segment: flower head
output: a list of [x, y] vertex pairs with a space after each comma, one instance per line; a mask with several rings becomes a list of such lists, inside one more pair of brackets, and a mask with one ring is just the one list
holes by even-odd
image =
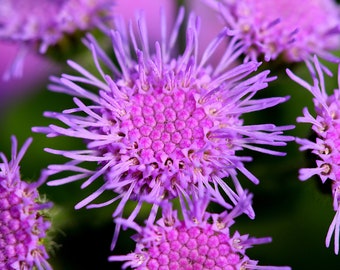
[[[223, 56], [224, 61], [215, 69], [205, 63], [216, 47], [225, 37], [225, 30], [210, 44], [201, 60], [197, 60], [197, 35], [199, 22], [196, 16], [190, 16], [186, 32], [187, 40], [185, 49], [183, 53], [173, 56], [180, 26], [184, 17], [184, 10], [181, 8], [174, 28], [169, 38], [165, 35], [167, 30], [164, 23], [162, 27], [162, 43], [155, 43], [155, 51], [151, 53], [143, 18], [138, 23], [138, 36], [130, 29], [131, 36], [129, 40], [124, 27], [117, 22], [117, 30], [112, 32], [113, 49], [118, 63], [117, 67], [103, 51], [92, 37], [88, 36], [85, 42], [91, 48], [96, 66], [102, 78], [99, 79], [74, 62], [69, 61], [70, 65], [79, 72], [81, 76], [64, 75], [60, 78], [54, 78], [55, 85], [50, 86], [52, 90], [66, 93], [74, 97], [76, 107], [59, 113], [46, 111], [45, 116], [60, 120], [65, 126], [51, 125], [47, 127], [35, 127], [33, 131], [45, 133], [50, 137], [62, 135], [84, 139], [87, 144], [87, 150], [63, 150], [45, 149], [49, 152], [72, 159], [69, 163], [49, 166], [49, 174], [54, 175], [67, 171], [75, 174], [51, 181], [48, 185], [58, 185], [82, 179], [88, 179], [83, 183], [82, 188], [89, 185], [103, 174], [105, 180], [103, 185], [87, 198], [77, 204], [76, 209], [88, 204], [106, 190], [111, 190], [119, 195], [111, 200], [122, 200], [114, 215], [121, 214], [124, 203], [128, 200], [155, 202], [182, 196], [186, 197], [208, 191], [225, 207], [231, 207], [220, 194], [220, 187], [235, 204], [243, 190], [236, 177], [238, 169], [255, 183], [259, 180], [245, 168], [244, 163], [252, 158], [239, 156], [235, 153], [245, 148], [274, 155], [285, 155], [283, 153], [263, 148], [262, 145], [277, 146], [284, 146], [291, 137], [282, 135], [283, 131], [293, 127], [289, 126], [278, 127], [272, 124], [245, 125], [241, 117], [245, 113], [261, 110], [285, 102], [287, 98], [252, 99], [255, 94], [266, 87], [273, 78], [268, 77], [268, 70], [247, 78], [260, 65], [254, 61], [229, 69], [229, 63], [239, 56], [237, 44], [232, 43]], [[82, 162], [96, 162], [100, 167], [93, 171], [82, 167]], [[236, 188], [236, 193], [221, 178], [231, 176]], [[106, 75], [99, 64], [100, 60], [104, 63], [113, 75]], [[132, 54], [129, 45], [131, 40], [133, 47]], [[95, 92], [90, 91], [91, 86], [96, 87]], [[88, 99], [90, 103], [84, 103], [81, 99]]]
[[50, 228], [50, 222], [46, 220], [43, 210], [52, 206], [48, 203], [40, 203], [37, 188], [46, 178], [45, 174], [37, 183], [26, 183], [20, 179], [19, 163], [32, 140], [28, 139], [24, 144], [18, 154], [17, 151], [17, 141], [13, 136], [12, 141], [12, 160], [8, 161], [4, 154], [0, 153], [1, 160], [0, 167], [0, 262], [0, 269], [22, 269], [27, 270], [36, 268], [40, 270], [51, 268], [47, 261], [48, 257], [44, 244], [47, 230]]
[[312, 93], [316, 116], [314, 118], [307, 108], [304, 108], [302, 117], [297, 117], [297, 122], [312, 124], [312, 130], [316, 136], [316, 139], [310, 139], [296, 138], [297, 143], [301, 145], [300, 150], [308, 150], [316, 156], [316, 166], [312, 168], [306, 168], [300, 169], [299, 179], [304, 181], [315, 175], [319, 176], [322, 182], [331, 181], [333, 192], [333, 208], [337, 212], [327, 234], [326, 243], [328, 248], [332, 236], [335, 231], [335, 253], [337, 254], [339, 250], [340, 209], [340, 135], [340, 114], [340, 90], [335, 88], [331, 95], [327, 95], [322, 68], [317, 58], [315, 56], [314, 63], [315, 68], [310, 70], [314, 81], [312, 85], [293, 74], [291, 71], [287, 70], [288, 76]]
[[129, 267], [140, 270], [169, 269], [222, 269], [229, 270], [240, 269], [244, 270], [249, 269], [287, 270], [291, 267], [258, 266], [256, 261], [250, 259], [246, 254], [246, 250], [254, 245], [272, 242], [270, 237], [260, 238], [249, 237], [249, 235], [241, 235], [236, 230], [232, 235], [230, 232], [230, 227], [234, 222], [234, 218], [243, 213], [251, 202], [251, 196], [243, 196], [238, 205], [229, 213], [226, 211], [218, 214], [206, 212], [206, 208], [208, 204], [208, 200], [204, 199], [195, 201], [183, 213], [183, 220], [180, 220], [176, 212], [169, 206], [163, 208], [162, 217], [155, 222], [155, 215], [148, 219], [144, 228], [136, 223], [119, 218], [116, 222], [120, 223], [129, 228], [136, 230], [137, 234], [132, 237], [136, 244], [135, 251], [126, 255], [114, 255], [109, 257], [109, 261], [126, 261], [123, 265], [123, 269]]
[[267, 61], [276, 59], [279, 56], [283, 56], [284, 61], [291, 62], [297, 62], [311, 59], [313, 54], [317, 54], [321, 57], [334, 61], [337, 59], [328, 52], [331, 50], [336, 50], [340, 44], [340, 8], [334, 0], [303, 0], [295, 4], [290, 0], [280, 0], [276, 1], [266, 0], [261, 1], [253, 0], [240, 0], [236, 1], [224, 0], [204, 0], [210, 5], [214, 7], [222, 16], [226, 24], [243, 43], [245, 48], [246, 58], [255, 59], [262, 57]]
[[12, 75], [20, 75], [22, 67], [24, 56], [30, 45], [39, 46], [39, 53], [45, 53], [49, 47], [56, 44], [66, 35], [72, 34], [77, 31], [83, 31], [91, 29], [95, 27], [101, 27], [104, 19], [106, 10], [111, 1], [107, 0], [94, 1], [92, 0], [56, 0], [52, 1], [44, 0], [31, 1], [19, 0], [2, 0], [0, 7], [0, 40], [18, 42], [23, 45], [14, 62], [12, 68], [6, 75], [6, 79]]

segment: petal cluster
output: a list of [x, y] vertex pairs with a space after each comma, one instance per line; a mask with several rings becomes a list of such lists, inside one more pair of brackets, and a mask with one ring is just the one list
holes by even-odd
[[331, 182], [333, 195], [333, 207], [336, 213], [327, 235], [326, 242], [326, 246], [330, 245], [331, 238], [334, 232], [335, 244], [335, 253], [339, 253], [340, 206], [340, 135], [340, 122], [339, 118], [340, 104], [340, 94], [339, 89], [334, 89], [331, 95], [327, 94], [322, 66], [316, 57], [314, 59], [314, 66], [310, 69], [313, 79], [312, 85], [298, 77], [289, 70], [287, 72], [291, 79], [295, 81], [312, 93], [314, 105], [314, 117], [306, 107], [303, 111], [303, 116], [297, 118], [297, 122], [311, 124], [311, 128], [314, 135], [313, 139], [297, 138], [296, 142], [301, 145], [300, 150], [309, 150], [315, 157], [315, 167], [309, 168], [301, 168], [299, 178], [304, 181], [315, 175], [317, 175], [324, 184], [327, 181]]
[[7, 0], [1, 1], [0, 14], [0, 39], [5, 40], [34, 43], [38, 43], [40, 52], [44, 53], [50, 45], [54, 45], [66, 34], [72, 33], [78, 30], [88, 30], [98, 25], [101, 17], [108, 5], [109, 1], [105, 0], [98, 1], [82, 0], [62, 0], [52, 1], [40, 0], [32, 2], [21, 0], [17, 1]]
[[328, 52], [337, 49], [340, 44], [339, 26], [340, 18], [340, 10], [338, 4], [333, 0], [318, 0], [314, 1], [308, 0], [299, 1], [299, 3], [293, 3], [289, 0], [283, 0], [273, 1], [267, 0], [263, 1], [249, 0], [233, 1], [223, 0], [219, 1], [213, 0], [204, 0], [211, 6], [219, 12], [223, 18], [226, 24], [244, 44], [247, 58], [256, 59], [263, 57], [267, 60], [273, 60], [281, 56], [286, 62], [297, 62], [311, 59], [313, 54], [317, 54], [321, 57], [334, 61], [335, 57]]
[[[17, 142], [13, 136], [12, 160], [8, 161], [2, 153], [0, 154], [2, 161], [0, 164], [0, 261], [0, 269], [22, 269], [27, 270], [36, 268], [40, 270], [47, 269], [52, 269], [47, 261], [49, 257], [44, 246], [47, 231], [51, 225], [44, 213], [44, 209], [50, 208], [50, 204], [42, 202], [39, 198], [37, 187], [38, 183], [34, 183], [28, 184], [20, 179], [19, 163], [32, 140], [27, 140], [17, 155]], [[47, 177], [43, 177], [38, 181], [42, 181]]]
[[225, 212], [212, 214], [206, 211], [208, 200], [202, 199], [191, 205], [190, 210], [184, 210], [184, 219], [180, 221], [176, 211], [172, 210], [171, 206], [164, 206], [162, 217], [154, 222], [155, 215], [147, 221], [144, 227], [140, 226], [133, 222], [126, 220], [118, 219], [117, 222], [134, 229], [138, 233], [131, 238], [136, 242], [136, 247], [135, 251], [126, 255], [116, 255], [108, 257], [110, 261], [126, 261], [123, 265], [123, 269], [130, 267], [133, 269], [144, 270], [169, 269], [173, 270], [186, 269], [214, 269], [218, 270], [257, 269], [277, 269], [286, 270], [291, 268], [285, 267], [258, 266], [256, 261], [250, 259], [246, 254], [246, 250], [254, 245], [271, 242], [271, 238], [267, 237], [263, 238], [254, 238], [247, 235], [240, 235], [236, 230], [232, 235], [230, 232], [230, 226], [234, 223], [233, 219], [244, 212], [250, 202], [250, 197], [244, 196], [236, 207], [229, 213]]
[[[184, 10], [181, 8], [171, 35], [167, 38], [164, 21], [161, 41], [153, 47], [149, 47], [144, 18], [139, 19], [136, 32], [131, 25], [128, 35], [124, 24], [117, 19], [117, 29], [111, 33], [114, 55], [118, 65], [111, 61], [92, 36], [88, 35], [84, 43], [91, 49], [96, 67], [102, 77], [98, 78], [74, 62], [69, 61], [69, 65], [81, 74], [80, 76], [68, 75], [53, 79], [54, 84], [50, 86], [51, 90], [66, 93], [74, 97], [75, 108], [67, 109], [60, 113], [46, 111], [45, 116], [59, 120], [63, 125], [51, 125], [47, 127], [35, 127], [33, 131], [45, 133], [50, 137], [61, 136], [80, 138], [86, 142], [86, 150], [64, 150], [46, 149], [46, 151], [69, 158], [69, 163], [50, 165], [48, 173], [57, 177], [48, 183], [52, 186], [85, 179], [82, 188], [86, 187], [103, 175], [105, 181], [98, 190], [79, 203], [76, 208], [82, 207], [90, 203], [106, 190], [110, 190], [118, 194], [108, 203], [122, 199], [113, 216], [121, 215], [125, 202], [130, 199], [140, 202], [146, 201], [154, 203], [175, 198], [181, 196], [186, 197], [208, 191], [213, 199], [225, 207], [232, 207], [220, 193], [226, 193], [233, 204], [237, 203], [239, 196], [243, 194], [243, 189], [236, 176], [239, 170], [255, 183], [259, 180], [245, 168], [244, 163], [251, 160], [251, 157], [239, 156], [238, 152], [246, 148], [256, 151], [276, 155], [285, 154], [265, 147], [285, 146], [293, 137], [283, 135], [284, 131], [293, 127], [268, 124], [245, 125], [242, 118], [243, 114], [266, 109], [286, 101], [288, 97], [279, 97], [255, 99], [256, 93], [265, 88], [274, 78], [268, 76], [268, 70], [253, 75], [260, 64], [256, 62], [250, 62], [231, 67], [231, 63], [240, 55], [238, 42], [232, 42], [223, 56], [220, 64], [214, 69], [206, 63], [217, 47], [226, 37], [227, 31], [223, 30], [210, 44], [200, 60], [197, 55], [197, 38], [199, 27], [199, 19], [192, 14], [189, 18], [186, 33], [186, 47], [182, 53], [173, 55], [179, 30], [184, 18]], [[100, 165], [93, 171], [85, 168], [82, 164], [87, 162], [95, 162]], [[221, 179], [228, 176], [232, 177], [233, 187], [228, 185]], [[58, 174], [69, 171], [73, 174], [66, 177], [58, 178]], [[105, 73], [102, 63], [110, 71]]]
[[4, 41], [15, 42], [20, 44], [19, 52], [11, 65], [2, 77], [6, 80], [17, 77], [21, 77], [23, 70], [23, 65], [27, 52], [33, 47], [37, 47], [40, 53], [45, 53], [50, 46], [54, 46], [66, 36], [73, 34], [80, 31], [86, 31], [95, 28], [99, 28], [105, 31], [105, 26], [111, 19], [108, 11], [114, 3], [109, 0], [101, 0], [97, 1], [87, 0], [56, 0], [52, 1], [46, 0], [29, 1], [21, 0], [2, 0], [0, 7], [0, 40]]

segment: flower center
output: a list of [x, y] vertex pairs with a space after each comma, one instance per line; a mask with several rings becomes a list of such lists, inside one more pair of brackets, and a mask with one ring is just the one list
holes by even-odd
[[132, 141], [137, 142], [141, 158], [148, 160], [154, 158], [158, 161], [164, 154], [168, 156], [172, 155], [177, 158], [181, 158], [183, 155], [180, 150], [191, 147], [202, 148], [205, 144], [204, 140], [205, 136], [204, 128], [211, 128], [214, 124], [207, 116], [203, 108], [198, 107], [192, 92], [186, 92], [182, 90], [175, 90], [167, 94], [155, 90], [152, 94], [137, 94], [133, 96], [130, 114], [130, 120], [127, 124], [128, 130], [128, 135]]
[[150, 248], [147, 248], [146, 253], [148, 253], [146, 265], [147, 269], [161, 269], [166, 266], [170, 269], [236, 269], [236, 266], [242, 261], [239, 255], [233, 252], [230, 243], [230, 238], [225, 234], [220, 233], [213, 230], [211, 225], [209, 225], [205, 228], [195, 227], [186, 228], [184, 224], [182, 224], [170, 230], [163, 231], [163, 236], [159, 242], [153, 243]]
[[0, 246], [4, 248], [0, 251], [0, 266], [8, 266], [18, 261], [21, 263], [27, 263], [26, 259], [30, 256], [29, 252], [33, 249], [43, 249], [43, 247], [39, 244], [40, 238], [44, 229], [43, 220], [36, 219], [35, 213], [30, 209], [34, 207], [34, 197], [21, 197], [21, 192], [25, 190], [12, 190], [8, 191], [0, 187], [0, 210], [1, 208], [0, 217]]

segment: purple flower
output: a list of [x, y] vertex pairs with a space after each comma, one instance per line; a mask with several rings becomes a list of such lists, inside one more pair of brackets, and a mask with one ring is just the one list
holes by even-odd
[[44, 244], [46, 236], [46, 232], [50, 227], [50, 223], [46, 218], [45, 209], [50, 208], [51, 204], [42, 202], [37, 191], [37, 187], [47, 178], [43, 173], [41, 178], [35, 183], [27, 183], [21, 180], [19, 163], [33, 139], [28, 139], [24, 144], [18, 154], [17, 151], [17, 141], [15, 137], [12, 137], [12, 158], [9, 162], [4, 154], [0, 153], [1, 162], [0, 163], [0, 259], [0, 269], [23, 269], [27, 270], [36, 268], [40, 270], [48, 269], [52, 269], [47, 261], [48, 257]]
[[15, 76], [21, 76], [23, 62], [25, 55], [31, 46], [39, 46], [39, 53], [45, 53], [49, 47], [56, 44], [66, 35], [72, 34], [77, 31], [83, 31], [91, 29], [95, 27], [102, 27], [103, 21], [108, 15], [105, 14], [112, 1], [106, 0], [95, 1], [89, 0], [56, 0], [52, 1], [46, 0], [27, 1], [23, 0], [2, 0], [0, 7], [0, 39], [5, 41], [18, 42], [23, 45], [22, 47], [8, 72], [4, 74], [5, 79]]
[[307, 108], [304, 108], [302, 117], [297, 117], [297, 122], [312, 124], [312, 130], [317, 137], [313, 139], [296, 138], [296, 142], [301, 145], [300, 150], [308, 150], [316, 156], [316, 165], [312, 168], [306, 168], [300, 169], [299, 179], [303, 181], [308, 179], [315, 175], [319, 176], [322, 182], [331, 181], [333, 193], [333, 207], [336, 212], [335, 216], [330, 226], [326, 239], [326, 246], [329, 247], [333, 232], [335, 235], [335, 253], [338, 254], [339, 248], [340, 206], [340, 139], [340, 120], [339, 116], [340, 108], [340, 94], [339, 89], [334, 89], [333, 94], [327, 96], [322, 68], [317, 58], [315, 56], [314, 63], [315, 68], [310, 67], [313, 80], [313, 84], [310, 84], [295, 75], [288, 69], [287, 72], [290, 78], [308, 90], [313, 96], [314, 107], [316, 116], [312, 116]]
[[[87, 36], [85, 43], [92, 50], [94, 61], [101, 78], [97, 77], [74, 62], [69, 60], [68, 64], [82, 75], [64, 75], [60, 78], [53, 78], [54, 83], [50, 88], [55, 91], [66, 93], [72, 96], [76, 107], [59, 113], [46, 111], [45, 115], [63, 122], [62, 126], [54, 125], [32, 128], [36, 132], [46, 133], [48, 137], [64, 136], [84, 139], [87, 144], [87, 150], [57, 150], [46, 148], [48, 152], [70, 158], [68, 163], [49, 166], [48, 174], [55, 175], [68, 171], [72, 172], [71, 176], [53, 179], [48, 185], [59, 185], [79, 180], [86, 179], [81, 187], [85, 188], [102, 176], [105, 181], [99, 189], [75, 206], [79, 208], [89, 204], [106, 190], [110, 190], [118, 194], [108, 204], [116, 200], [122, 200], [113, 216], [120, 215], [127, 200], [131, 199], [140, 202], [134, 213], [139, 211], [142, 202], [147, 201], [152, 203], [181, 196], [185, 197], [209, 191], [215, 200], [225, 207], [232, 207], [219, 192], [224, 190], [234, 205], [244, 191], [236, 177], [237, 169], [247, 176], [253, 183], [258, 183], [258, 179], [245, 168], [244, 163], [252, 159], [246, 156], [238, 156], [237, 152], [246, 148], [256, 151], [274, 155], [284, 155], [284, 153], [268, 149], [265, 146], [283, 146], [293, 137], [281, 135], [285, 131], [293, 126], [278, 127], [272, 124], [245, 125], [241, 117], [243, 114], [265, 109], [286, 101], [286, 97], [254, 99], [255, 94], [266, 87], [274, 78], [268, 77], [268, 71], [250, 76], [260, 65], [256, 62], [250, 62], [231, 68], [230, 64], [240, 55], [238, 44], [232, 42], [223, 56], [220, 64], [214, 69], [206, 63], [220, 42], [225, 41], [226, 31], [222, 32], [208, 47], [200, 61], [197, 56], [197, 40], [199, 21], [197, 17], [190, 16], [186, 32], [186, 46], [183, 53], [176, 54], [174, 46], [177, 42], [179, 29], [185, 16], [182, 8], [170, 36], [163, 20], [161, 43], [155, 42], [155, 51], [152, 52], [147, 40], [147, 32], [144, 19], [138, 20], [137, 36], [130, 27], [130, 41], [123, 24], [117, 23], [117, 30], [111, 32], [112, 44], [118, 66], [114, 64], [99, 46], [92, 36]], [[99, 165], [94, 171], [84, 167], [83, 162], [94, 162]], [[235, 185], [236, 193], [221, 178], [231, 176], [229, 181]], [[100, 60], [104, 63], [106, 72], [100, 65]], [[132, 42], [132, 54], [129, 46]], [[94, 92], [90, 90], [94, 86]]]
[[192, 203], [183, 213], [183, 220], [180, 220], [175, 210], [170, 205], [163, 207], [162, 217], [155, 222], [155, 213], [146, 221], [146, 225], [143, 227], [134, 222], [123, 219], [117, 219], [116, 222], [133, 229], [138, 233], [131, 237], [136, 243], [135, 251], [125, 255], [115, 255], [109, 257], [109, 261], [126, 261], [121, 268], [125, 269], [130, 266], [133, 269], [144, 270], [169, 269], [173, 270], [182, 269], [222, 269], [226, 270], [241, 269], [253, 269], [282, 270], [290, 269], [290, 267], [258, 266], [258, 261], [252, 260], [246, 255], [246, 250], [254, 245], [272, 242], [270, 237], [260, 238], [249, 237], [249, 235], [240, 235], [238, 231], [230, 232], [230, 227], [234, 222], [234, 218], [243, 213], [251, 202], [251, 196], [243, 196], [238, 205], [230, 212], [225, 211], [219, 214], [206, 212], [206, 208], [208, 204], [208, 200], [198, 200]]
[[213, 7], [222, 17], [226, 24], [233, 32], [236, 37], [242, 41], [245, 50], [246, 58], [255, 59], [263, 56], [266, 61], [273, 60], [282, 55], [283, 60], [289, 62], [297, 62], [307, 60], [311, 60], [314, 53], [321, 57], [331, 61], [339, 61], [335, 56], [331, 55], [329, 51], [338, 49], [340, 44], [340, 12], [339, 7], [334, 0], [303, 0], [293, 4], [291, 0], [266, 1], [250, 0], [240, 0], [236, 1], [222, 0], [203, 0], [209, 5]]

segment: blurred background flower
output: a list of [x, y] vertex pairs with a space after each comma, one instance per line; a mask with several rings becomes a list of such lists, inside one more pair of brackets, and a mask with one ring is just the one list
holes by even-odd
[[313, 54], [317, 54], [321, 57], [328, 60], [335, 61], [333, 56], [329, 52], [338, 48], [340, 44], [340, 9], [334, 0], [301, 0], [298, 4], [294, 4], [289, 0], [266, 1], [248, 0], [228, 1], [230, 0], [203, 0], [216, 11], [216, 15], [221, 17], [225, 24], [242, 43], [245, 48], [245, 59], [264, 59], [265, 61], [274, 60], [280, 56], [284, 62], [298, 62], [306, 60], [311, 60]]
[[[17, 103], [25, 100], [30, 94], [35, 93], [41, 90], [41, 88], [45, 87], [48, 81], [48, 77], [52, 74], [61, 72], [60, 66], [56, 63], [41, 56], [34, 51], [28, 51], [26, 58], [27, 61], [23, 67], [23, 77], [13, 80], [2, 80], [0, 87], [0, 113], [4, 113], [4, 111], [10, 107], [13, 102]], [[0, 78], [5, 73], [10, 66], [20, 50], [20, 45], [12, 42], [0, 41], [0, 53], [1, 57], [0, 66]]]
[[27, 53], [31, 50], [35, 50], [41, 54], [45, 54], [49, 47], [57, 45], [67, 38], [80, 32], [89, 31], [97, 28], [106, 31], [112, 20], [111, 13], [109, 11], [114, 1], [106, 0], [99, 0], [95, 1], [89, 0], [60, 0], [56, 1], [36, 0], [34, 3], [20, 0], [13, 1], [11, 0], [0, 0], [0, 40], [13, 42], [19, 45], [19, 50], [13, 62], [3, 75], [3, 79], [19, 78], [22, 76], [24, 63]]

